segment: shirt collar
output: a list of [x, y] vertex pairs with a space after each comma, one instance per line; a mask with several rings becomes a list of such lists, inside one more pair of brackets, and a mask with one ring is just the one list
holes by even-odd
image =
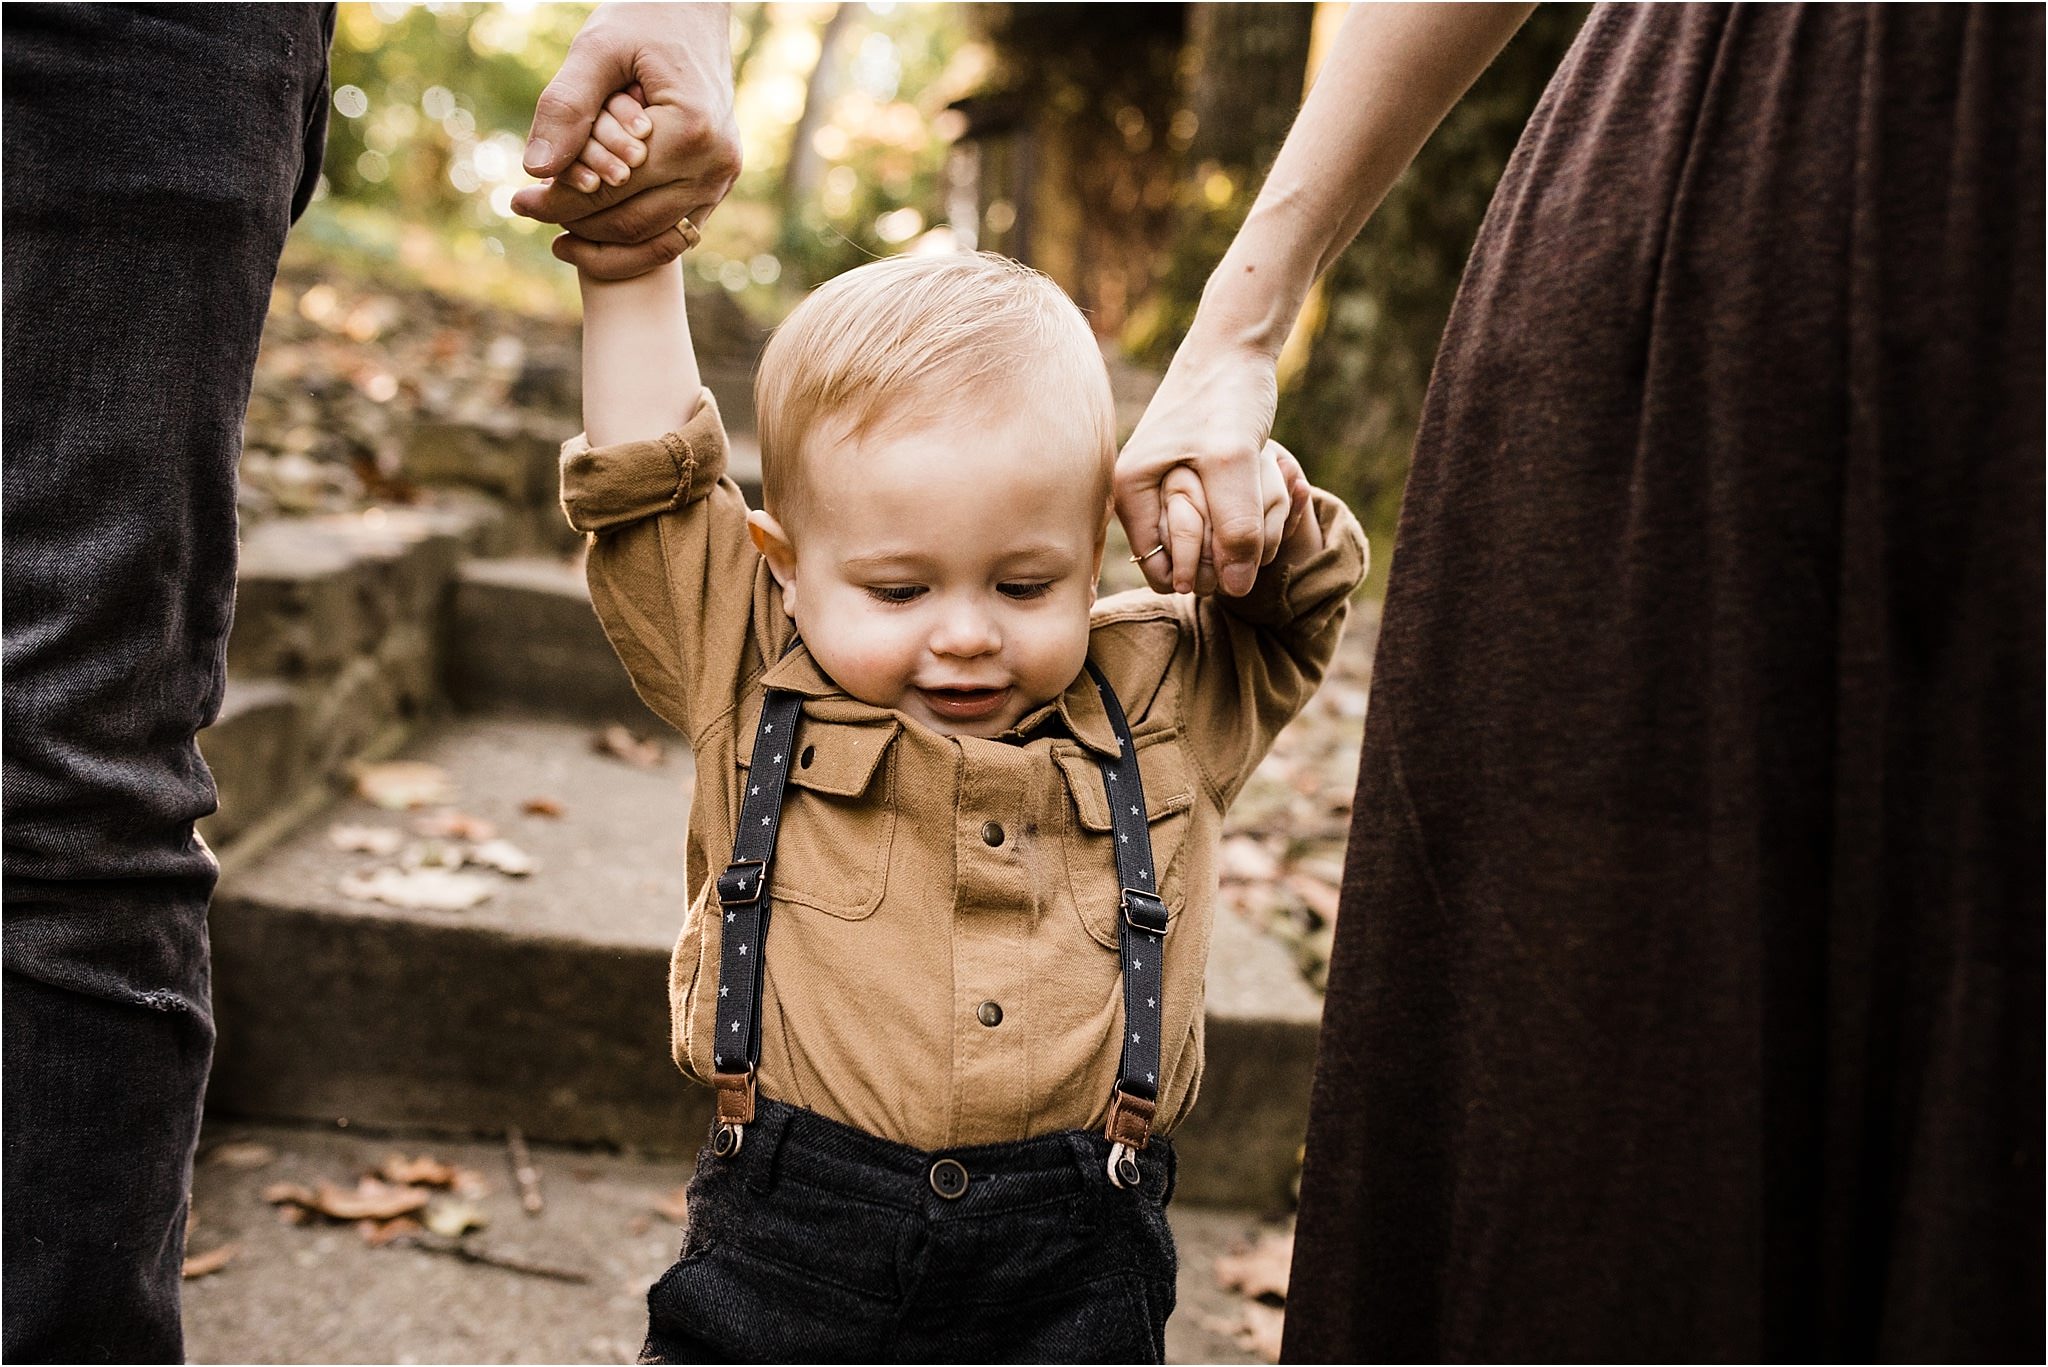
[[[1091, 750], [1113, 759], [1121, 750], [1094, 682], [1084, 670], [1062, 694], [1030, 712], [1003, 735], [1027, 739], [1056, 718], [1068, 733]], [[846, 697], [843, 690], [820, 669], [806, 647], [800, 644], [773, 662], [760, 678], [761, 687], [794, 692], [812, 699]]]

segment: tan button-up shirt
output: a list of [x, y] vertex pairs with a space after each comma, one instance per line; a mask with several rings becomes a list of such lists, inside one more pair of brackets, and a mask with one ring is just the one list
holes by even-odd
[[[746, 502], [725, 471], [723, 430], [708, 392], [692, 421], [662, 439], [591, 449], [579, 436], [563, 451], [563, 502], [572, 526], [593, 534], [587, 570], [596, 611], [644, 701], [686, 736], [698, 756], [686, 871], [695, 896], [672, 959], [673, 1054], [687, 1076], [710, 1082], [722, 922], [711, 884], [728, 861], [765, 689], [793, 689], [805, 698], [772, 879], [775, 912], [766, 944], [760, 1092], [922, 1150], [1003, 1141], [1104, 1123], [1118, 1068], [1123, 1010], [1111, 820], [1096, 757], [1116, 754], [1116, 738], [1087, 675], [997, 739], [952, 737], [846, 694], [798, 647], [775, 582], [745, 533]], [[1366, 571], [1365, 537], [1339, 500], [1316, 496], [1327, 549], [1293, 571], [1268, 570], [1243, 600], [1120, 593], [1093, 608], [1089, 651], [1122, 700], [1137, 746], [1160, 890], [1168, 904], [1158, 1131], [1169, 1132], [1191, 1108], [1202, 1073], [1205, 974], [1222, 815], [1277, 733], [1314, 691], [1338, 643], [1349, 596]]]

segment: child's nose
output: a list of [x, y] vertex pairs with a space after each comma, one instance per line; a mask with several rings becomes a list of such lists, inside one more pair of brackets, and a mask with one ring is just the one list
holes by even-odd
[[951, 606], [939, 623], [931, 646], [937, 654], [959, 657], [970, 657], [990, 653], [999, 648], [1001, 641], [993, 617], [978, 604], [960, 603]]

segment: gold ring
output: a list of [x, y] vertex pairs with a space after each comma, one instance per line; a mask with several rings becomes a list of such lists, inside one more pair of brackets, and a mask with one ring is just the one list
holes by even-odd
[[1133, 555], [1129, 557], [1130, 563], [1140, 564], [1167, 549], [1166, 543], [1162, 543], [1141, 555]]
[[688, 216], [684, 216], [676, 226], [678, 231], [684, 239], [684, 251], [688, 251], [696, 246], [701, 239], [701, 231]]

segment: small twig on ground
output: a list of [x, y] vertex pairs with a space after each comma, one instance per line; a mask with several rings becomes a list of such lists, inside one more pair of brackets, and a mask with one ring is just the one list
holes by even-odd
[[580, 1270], [530, 1261], [514, 1255], [498, 1252], [455, 1239], [423, 1233], [405, 1235], [393, 1241], [395, 1245], [452, 1256], [465, 1261], [494, 1267], [521, 1274], [576, 1284], [586, 1284], [591, 1280], [589, 1274]]
[[506, 1132], [506, 1142], [513, 1172], [519, 1188], [522, 1207], [532, 1217], [542, 1213], [544, 1206], [537, 1170], [533, 1166], [531, 1156], [520, 1129], [511, 1125]]

